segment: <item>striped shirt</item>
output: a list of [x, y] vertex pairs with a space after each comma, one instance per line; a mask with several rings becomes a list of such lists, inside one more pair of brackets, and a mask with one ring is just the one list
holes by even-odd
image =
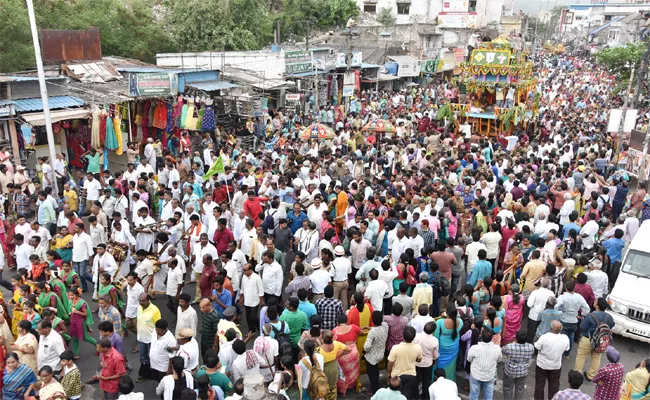
[[502, 353], [505, 358], [504, 373], [511, 378], [518, 378], [527, 376], [530, 362], [534, 352], [534, 348], [532, 344], [528, 343], [520, 344], [515, 342], [507, 345], [502, 349]]
[[471, 362], [471, 377], [477, 380], [484, 382], [494, 381], [497, 373], [497, 364], [502, 358], [501, 348], [497, 345], [491, 342], [490, 343], [480, 342], [476, 345], [471, 347], [468, 352], [467, 361]]
[[403, 336], [404, 329], [408, 324], [408, 318], [404, 316], [386, 315], [383, 320], [388, 324], [389, 331], [388, 332], [388, 337], [386, 345], [386, 351], [390, 353], [391, 349], [398, 344], [404, 341]]
[[210, 313], [201, 312], [202, 319], [201, 340], [201, 345], [204, 347], [211, 347], [215, 343], [215, 339], [217, 332], [217, 327], [220, 319], [219, 315], [216, 310], [213, 309]]

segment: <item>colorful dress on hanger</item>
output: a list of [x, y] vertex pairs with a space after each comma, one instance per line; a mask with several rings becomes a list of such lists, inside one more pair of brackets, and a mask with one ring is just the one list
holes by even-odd
[[100, 144], [105, 143], [106, 137], [107, 121], [108, 113], [104, 110], [103, 110], [100, 115], [99, 132]]
[[188, 108], [186, 117], [185, 121], [185, 125], [186, 129], [191, 130], [197, 129], [196, 128], [196, 126], [198, 118], [198, 114], [196, 114], [196, 109], [193, 100], [189, 100], [188, 103]]
[[197, 124], [194, 129], [200, 131], [202, 128], [202, 121], [204, 117], [205, 108], [202, 106], [198, 113], [199, 117], [198, 116]]
[[214, 132], [216, 129], [216, 120], [213, 105], [207, 103], [205, 110], [202, 122], [201, 130], [208, 132]]
[[93, 108], [92, 118], [91, 137], [91, 146], [94, 148], [99, 148], [101, 144], [100, 137], [100, 112], [99, 107], [95, 106]]
[[185, 121], [186, 121], [189, 108], [189, 104], [184, 104], [182, 106], [179, 124], [182, 129], [186, 129]]
[[112, 118], [108, 117], [106, 121], [106, 135], [105, 148], [111, 150], [116, 150], [118, 147], [118, 145], [116, 137]]
[[173, 126], [176, 128], [181, 128], [182, 126], [182, 122], [183, 120], [182, 115], [184, 107], [184, 102], [182, 96], [178, 96], [177, 100], [174, 104], [173, 115]]
[[123, 152], [123, 140], [122, 135], [121, 120], [118, 113], [116, 115], [113, 121], [114, 131], [117, 143], [118, 148], [117, 146], [116, 153], [117, 155], [121, 155]]
[[149, 132], [150, 121], [149, 118], [149, 110], [151, 106], [150, 101], [148, 100], [144, 102], [142, 118], [142, 139], [143, 141], [149, 138], [150, 137]]
[[166, 125], [165, 130], [169, 133], [173, 132], [173, 127], [174, 121], [173, 114], [174, 110], [171, 104], [166, 104]]

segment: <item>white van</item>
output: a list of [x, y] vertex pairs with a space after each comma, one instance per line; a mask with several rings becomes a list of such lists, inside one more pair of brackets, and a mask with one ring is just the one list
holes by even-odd
[[623, 262], [615, 285], [608, 298], [611, 307], [608, 313], [613, 317], [615, 324], [613, 333], [645, 342], [650, 344], [650, 220], [643, 222], [623, 256]]

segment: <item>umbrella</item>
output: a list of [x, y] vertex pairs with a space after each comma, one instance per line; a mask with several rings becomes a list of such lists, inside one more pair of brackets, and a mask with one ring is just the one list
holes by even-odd
[[309, 126], [301, 132], [299, 137], [302, 139], [322, 139], [320, 140], [333, 139], [335, 136], [335, 131], [330, 127], [322, 124], [316, 123]]
[[367, 124], [363, 127], [363, 131], [378, 132], [382, 132], [395, 133], [396, 129], [394, 125], [390, 122], [386, 120], [382, 119], [378, 119], [373, 121], [372, 121]]

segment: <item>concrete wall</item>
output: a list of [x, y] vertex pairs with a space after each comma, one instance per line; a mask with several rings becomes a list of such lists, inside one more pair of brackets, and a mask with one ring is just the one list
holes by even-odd
[[162, 53], [156, 55], [157, 65], [161, 67], [174, 68], [182, 67], [187, 68], [217, 69], [221, 69], [225, 66], [230, 66], [256, 72], [268, 79], [282, 79], [285, 71], [285, 62], [283, 53], [273, 53], [269, 51], [250, 51], [246, 52], [211, 52], [189, 53]]
[[[442, 0], [410, 0], [410, 7], [408, 15], [399, 15], [397, 12], [397, 4], [398, 0], [377, 0], [376, 2], [364, 0], [357, 0], [357, 4], [360, 10], [363, 12], [365, 3], [376, 3], [377, 14], [383, 8], [389, 8], [396, 18], [396, 24], [409, 24], [413, 22], [432, 22], [442, 10]], [[404, 0], [405, 2], [409, 0]]]

